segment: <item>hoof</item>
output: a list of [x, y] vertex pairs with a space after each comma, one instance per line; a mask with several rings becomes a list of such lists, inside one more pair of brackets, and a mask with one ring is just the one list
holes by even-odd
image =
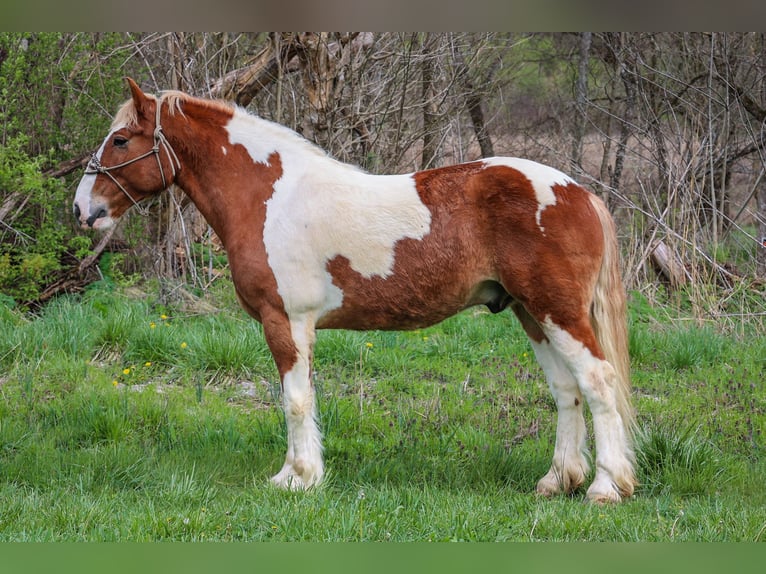
[[286, 463], [279, 472], [271, 478], [271, 483], [279, 488], [286, 490], [299, 491], [303, 491], [319, 484], [322, 478], [321, 468], [318, 472], [309, 472], [305, 470], [302, 474], [298, 472], [294, 466]]
[[598, 492], [599, 493], [588, 491], [586, 500], [591, 503], [599, 505], [603, 505], [619, 503], [622, 498], [616, 490], [612, 489], [611, 492], [602, 493]]
[[550, 475], [547, 475], [539, 480], [536, 487], [536, 493], [539, 495], [550, 498], [561, 493], [561, 488], [559, 482], [555, 478], [551, 479]]
[[635, 481], [633, 479], [627, 480], [620, 484], [615, 483], [604, 474], [596, 478], [587, 491], [587, 500], [597, 504], [606, 504], [617, 503], [625, 498], [629, 498], [634, 492]]
[[547, 497], [549, 497], [563, 493], [571, 493], [577, 490], [583, 484], [585, 477], [584, 471], [580, 468], [574, 468], [562, 474], [551, 468], [547, 474], [538, 481], [536, 488], [537, 494]]

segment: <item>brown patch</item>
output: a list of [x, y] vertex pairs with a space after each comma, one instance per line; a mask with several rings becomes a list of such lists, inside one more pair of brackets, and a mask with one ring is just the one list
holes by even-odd
[[327, 270], [343, 293], [343, 306], [327, 314], [317, 323], [319, 328], [381, 329], [412, 329], [437, 323], [470, 305], [483, 302], [473, 300], [478, 284], [493, 279], [492, 256], [487, 247], [483, 224], [471, 199], [465, 193], [468, 180], [480, 170], [480, 163], [420, 172], [414, 176], [420, 198], [431, 212], [430, 232], [421, 240], [407, 238], [396, 242], [393, 271], [388, 277], [374, 276], [367, 279], [352, 269], [347, 258], [339, 255], [328, 262]]
[[531, 340], [538, 343], [548, 340], [539, 324], [526, 310], [517, 300], [511, 306], [512, 311], [515, 313], [527, 335]]
[[577, 406], [579, 406], [580, 402], [578, 398], [576, 396], [574, 400], [574, 405]]
[[603, 357], [588, 319], [588, 314], [603, 253], [603, 235], [599, 220], [589, 200], [589, 192], [575, 184], [553, 186], [557, 204], [546, 207], [541, 216], [542, 232], [535, 219], [538, 206], [531, 183], [518, 171], [507, 167], [497, 166], [487, 183], [493, 191], [488, 198], [492, 206], [489, 226], [492, 230], [500, 279], [507, 291], [524, 306], [525, 310], [541, 324], [547, 318], [581, 342], [596, 356]]
[[232, 162], [229, 168], [214, 181], [209, 182], [201, 181], [184, 188], [220, 238], [227, 253], [238, 298], [243, 308], [253, 317], [263, 324], [265, 338], [273, 356], [281, 377], [291, 370], [297, 359], [297, 349], [293, 341], [289, 321], [272, 271], [268, 264], [265, 246], [263, 242], [263, 231], [266, 214], [266, 202], [273, 193], [273, 185], [283, 174], [281, 158], [276, 151], [270, 155], [267, 163], [254, 162], [242, 145], [229, 146], [228, 160]]
[[388, 277], [364, 278], [351, 268], [347, 259], [339, 256], [328, 262], [327, 269], [344, 295], [342, 307], [329, 313], [319, 322], [318, 327], [394, 329], [415, 328], [438, 322], [470, 305], [487, 303], [480, 298], [491, 291], [483, 287], [495, 281], [509, 294], [505, 302], [514, 301], [513, 308], [529, 336], [538, 343], [546, 339], [540, 325], [548, 317], [589, 349], [595, 357], [603, 358], [588, 319], [588, 311], [603, 252], [603, 236], [598, 218], [589, 200], [589, 192], [575, 184], [553, 186], [558, 202], [542, 212], [544, 235], [536, 221], [538, 202], [532, 183], [520, 171], [506, 166], [485, 167], [481, 161], [461, 165], [424, 171], [414, 175], [419, 195], [432, 214], [431, 230], [422, 240], [404, 239], [396, 244], [393, 274]]

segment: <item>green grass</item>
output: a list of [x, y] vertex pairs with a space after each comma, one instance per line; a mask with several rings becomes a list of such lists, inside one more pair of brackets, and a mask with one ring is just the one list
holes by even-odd
[[671, 319], [639, 300], [632, 305], [630, 345], [640, 431], [637, 442], [640, 486], [631, 501], [608, 507], [583, 504], [584, 492], [549, 500], [533, 495], [535, 484], [549, 466], [555, 431], [555, 407], [524, 335], [512, 316], [471, 310], [430, 329], [399, 333], [319, 332], [315, 368], [328, 474], [324, 485], [307, 493], [281, 492], [267, 481], [281, 466], [286, 445], [277, 374], [258, 325], [236, 308], [227, 285], [207, 295], [217, 312], [163, 306], [150, 292], [93, 290], [80, 297], [59, 298], [34, 317], [0, 306], [0, 510], [0, 541], [146, 540], [353, 540], [766, 541], [766, 466], [764, 459], [766, 348], [762, 334], [742, 326], [734, 333], [712, 326], [699, 328]]

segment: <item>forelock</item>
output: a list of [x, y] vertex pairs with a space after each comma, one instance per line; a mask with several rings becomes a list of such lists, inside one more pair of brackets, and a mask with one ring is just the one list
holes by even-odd
[[[111, 127], [112, 130], [118, 127], [127, 127], [129, 128], [136, 127], [138, 123], [138, 114], [133, 100], [131, 99], [124, 102], [117, 112], [112, 122]], [[156, 99], [153, 95], [148, 95], [149, 98]]]

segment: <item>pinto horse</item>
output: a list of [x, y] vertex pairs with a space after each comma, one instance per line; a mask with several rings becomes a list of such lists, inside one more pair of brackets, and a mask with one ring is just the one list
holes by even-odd
[[485, 305], [494, 313], [509, 307], [519, 319], [547, 378], [559, 412], [551, 469], [537, 483], [537, 492], [548, 496], [577, 489], [590, 473], [583, 400], [591, 409], [595, 443], [595, 475], [586, 496], [594, 502], [617, 501], [632, 494], [635, 486], [625, 295], [619, 272], [615, 225], [603, 202], [560, 171], [528, 160], [498, 157], [403, 175], [373, 175], [334, 159], [290, 129], [252, 115], [227, 103], [197, 98], [177, 91], [146, 95], [133, 80], [127, 79], [132, 97], [118, 110], [109, 134], [93, 156], [76, 191], [74, 214], [82, 228], [107, 229], [130, 207], [174, 184], [189, 196], [225, 246], [238, 299], [245, 310], [260, 323], [280, 376], [288, 442], [285, 464], [271, 480], [283, 488], [302, 489], [320, 483], [324, 469], [311, 372], [316, 329], [415, 329], [435, 324], [471, 306]]

